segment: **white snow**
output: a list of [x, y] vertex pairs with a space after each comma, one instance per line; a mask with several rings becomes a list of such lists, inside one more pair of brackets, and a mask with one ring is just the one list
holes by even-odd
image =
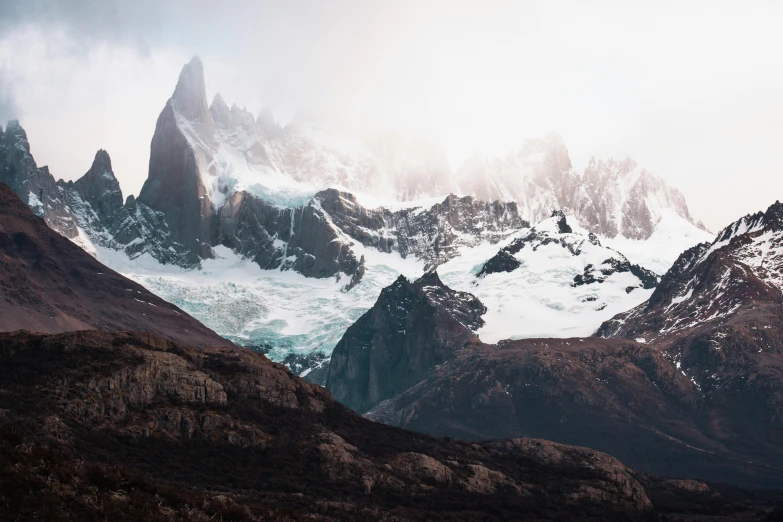
[[175, 304], [223, 336], [261, 344], [268, 343], [276, 348], [268, 355], [274, 360], [281, 360], [290, 353], [307, 354], [316, 349], [329, 354], [348, 327], [372, 306], [383, 288], [391, 284], [401, 272], [413, 280], [422, 274], [423, 263], [402, 259], [396, 254], [385, 254], [373, 249], [361, 250], [365, 255], [366, 274], [361, 284], [346, 293], [341, 291], [349, 281], [349, 277], [323, 279], [307, 278], [292, 271], [264, 271], [250, 260], [242, 259], [226, 247], [215, 247], [216, 259], [204, 260], [201, 270], [188, 270], [170, 265], [162, 265], [146, 254], [131, 261], [123, 253], [99, 247], [97, 256], [100, 261], [144, 286], [162, 298]]
[[[491, 344], [501, 340], [540, 337], [567, 337], [588, 336], [595, 332], [602, 322], [643, 302], [651, 295], [652, 291], [638, 288], [626, 293], [626, 287], [639, 285], [639, 280], [630, 273], [617, 273], [610, 276], [603, 282], [573, 287], [574, 277], [583, 273], [586, 265], [600, 266], [603, 261], [618, 254], [607, 248], [596, 246], [585, 240], [580, 255], [576, 256], [559, 244], [542, 245], [535, 251], [528, 245], [514, 257], [523, 264], [514, 271], [490, 274], [480, 278], [465, 277], [467, 273], [478, 274], [485, 261], [514, 239], [510, 238], [499, 245], [484, 244], [471, 249], [463, 249], [460, 256], [439, 267], [438, 271], [444, 283], [456, 289], [472, 293], [489, 308], [484, 318], [486, 325], [477, 331], [481, 339]], [[558, 235], [575, 242], [586, 239], [586, 232], [573, 224], [574, 234]], [[555, 232], [554, 219], [547, 219], [537, 225], [536, 230]], [[524, 236], [528, 231], [522, 231], [516, 237]]]
[[712, 242], [716, 237], [712, 234], [700, 229], [687, 221], [672, 211], [663, 211], [661, 219], [651, 237], [646, 240], [639, 240], [629, 239], [619, 235], [613, 238], [600, 238], [602, 244], [618, 250], [632, 262], [662, 275], [669, 269], [683, 251], [702, 242]]
[[691, 288], [690, 287], [684, 295], [673, 297], [670, 304], [675, 305], [681, 303], [691, 298], [693, 294], [693, 289]]
[[92, 256], [97, 257], [97, 252], [96, 247], [81, 227], [77, 227], [77, 236], [73, 238], [69, 238], [71, 241], [80, 247]]

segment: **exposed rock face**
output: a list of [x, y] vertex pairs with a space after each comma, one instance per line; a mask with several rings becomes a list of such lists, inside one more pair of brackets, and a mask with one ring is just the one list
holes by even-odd
[[176, 89], [158, 118], [151, 145], [149, 175], [138, 197], [138, 202], [164, 214], [173, 240], [184, 245], [191, 253], [193, 259], [211, 257], [209, 238], [212, 208], [204, 181], [212, 158], [210, 152], [214, 144], [214, 122], [207, 106], [202, 63], [195, 57], [181, 72]]
[[123, 205], [123, 199], [121, 189], [112, 169], [111, 160], [106, 150], [98, 150], [90, 170], [81, 178], [73, 183], [73, 189], [78, 193], [82, 200], [88, 203], [95, 213], [100, 223], [110, 225], [122, 219], [120, 215]]
[[442, 283], [435, 272], [429, 272], [413, 283], [401, 276], [391, 286], [384, 289], [373, 307], [348, 329], [333, 351], [326, 385], [340, 402], [359, 412], [366, 412], [380, 402], [396, 395], [418, 382], [439, 365], [450, 359], [456, 350], [475, 337], [473, 331], [483, 324], [481, 317], [486, 311], [484, 305], [472, 295], [452, 290]]
[[11, 331], [23, 328], [52, 333], [75, 330], [96, 329], [116, 331], [130, 330], [154, 332], [164, 337], [190, 343], [197, 346], [224, 346], [230, 343], [202, 325], [175, 306], [164, 301], [142, 287], [101, 264], [75, 244], [48, 227], [44, 220], [36, 216], [6, 185], [0, 184], [0, 331]]
[[333, 225], [351, 239], [384, 252], [399, 252], [402, 257], [414, 256], [423, 259], [436, 266], [456, 256], [456, 250], [462, 246], [473, 246], [483, 241], [496, 242], [523, 228], [529, 227], [529, 223], [521, 218], [514, 203], [489, 203], [468, 197], [447, 196], [442, 202], [431, 206], [392, 211], [385, 208], [369, 209], [362, 206], [352, 194], [328, 189], [316, 195], [317, 201]]
[[457, 172], [458, 184], [461, 191], [484, 200], [516, 201], [520, 207], [520, 214], [529, 221], [536, 222], [548, 216], [552, 209], [563, 209], [575, 215], [582, 226], [590, 231], [610, 238], [619, 235], [635, 239], [645, 239], [650, 237], [664, 213], [669, 212], [699, 227], [705, 228], [691, 216], [684, 198], [680, 192], [667, 185], [665, 181], [639, 166], [630, 157], [622, 161], [592, 159], [584, 173], [580, 174], [573, 169], [565, 144], [559, 135], [552, 134], [541, 140], [528, 140], [519, 151], [502, 160], [470, 159]]
[[605, 454], [539, 440], [515, 440], [478, 444], [436, 439], [369, 422], [337, 403], [324, 389], [293, 377], [282, 367], [251, 351], [232, 348], [196, 350], [149, 335], [79, 332], [50, 336], [20, 332], [0, 335], [0, 434], [0, 486], [4, 493], [3, 518], [36, 520], [57, 513], [57, 519], [168, 520], [253, 520], [260, 514], [269, 519], [351, 520], [518, 519], [521, 513], [534, 513], [536, 518], [564, 520], [588, 516], [593, 520], [643, 520], [662, 512], [675, 517], [686, 503], [692, 516], [750, 516], [775, 496], [759, 494], [752, 498], [742, 491], [723, 487], [719, 496], [708, 485], [686, 486], [637, 473]]
[[65, 196], [46, 166], [38, 168], [32, 155], [26, 133], [16, 120], [11, 120], [4, 132], [0, 127], [0, 182], [7, 185], [40, 217], [44, 218], [49, 225], [67, 237], [74, 238], [78, 235], [77, 223], [72, 211], [67, 205]]

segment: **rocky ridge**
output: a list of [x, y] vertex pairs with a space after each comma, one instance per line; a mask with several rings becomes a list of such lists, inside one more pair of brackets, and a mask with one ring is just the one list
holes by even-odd
[[758, 520], [776, 498], [693, 481], [663, 480], [635, 472], [606, 454], [529, 438], [476, 444], [429, 437], [370, 422], [347, 410], [321, 388], [291, 376], [282, 366], [271, 363], [261, 354], [234, 348], [197, 350], [152, 336], [126, 333], [80, 332], [51, 336], [20, 332], [0, 335], [0, 413], [0, 485], [5, 497], [0, 513], [8, 519], [56, 518], [64, 520], [107, 518], [114, 520], [250, 520], [273, 519], [344, 520], [430, 520], [437, 518], [483, 521], [486, 517], [543, 520], [582, 518], [640, 520], [663, 514], [678, 514], [683, 521], [709, 514], [715, 520]]

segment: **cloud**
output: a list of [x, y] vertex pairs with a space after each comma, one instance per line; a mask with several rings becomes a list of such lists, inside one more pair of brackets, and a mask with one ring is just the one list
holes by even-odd
[[783, 114], [783, 55], [782, 10], [776, 4], [757, 2], [589, 2], [536, 2], [435, 0], [420, 2], [297, 1], [283, 2], [180, 0], [77, 0], [0, 2], [0, 114], [22, 114], [38, 161], [50, 163], [55, 174], [72, 179], [86, 170], [96, 148], [108, 148], [125, 192], [137, 192], [145, 178], [150, 142], [157, 115], [174, 87], [180, 67], [195, 53], [205, 62], [208, 95], [220, 91], [229, 104], [234, 102], [255, 112], [268, 105], [283, 122], [303, 113], [315, 114], [353, 128], [380, 126], [438, 136], [455, 164], [476, 150], [502, 157], [526, 138], [558, 130], [564, 137], [577, 167], [593, 156], [630, 156], [684, 191], [694, 214], [716, 229], [742, 214], [764, 208], [783, 191], [783, 160], [778, 156]]
[[0, 74], [0, 127], [3, 127], [7, 121], [20, 118], [20, 110], [11, 95], [12, 90], [5, 79]]

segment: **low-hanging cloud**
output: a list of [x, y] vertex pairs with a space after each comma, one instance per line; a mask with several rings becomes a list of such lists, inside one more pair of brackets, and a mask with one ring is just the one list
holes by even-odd
[[96, 148], [108, 148], [125, 193], [137, 192], [144, 181], [155, 118], [173, 89], [180, 67], [195, 53], [205, 62], [208, 91], [256, 112], [268, 106], [286, 122], [302, 113], [315, 114], [355, 129], [378, 125], [440, 138], [453, 164], [476, 151], [502, 157], [527, 138], [558, 130], [564, 137], [576, 166], [584, 166], [591, 156], [630, 156], [684, 191], [694, 214], [715, 229], [745, 213], [763, 208], [783, 193], [781, 148], [783, 109], [783, 56], [782, 11], [777, 5], [759, 2], [692, 2], [667, 5], [649, 2], [523, 2], [401, 1], [392, 3], [345, 1], [276, 2], [177, 0], [73, 0], [31, 0], [0, 3], [0, 118], [22, 117], [38, 161], [49, 164], [56, 175], [71, 179], [85, 172]]

